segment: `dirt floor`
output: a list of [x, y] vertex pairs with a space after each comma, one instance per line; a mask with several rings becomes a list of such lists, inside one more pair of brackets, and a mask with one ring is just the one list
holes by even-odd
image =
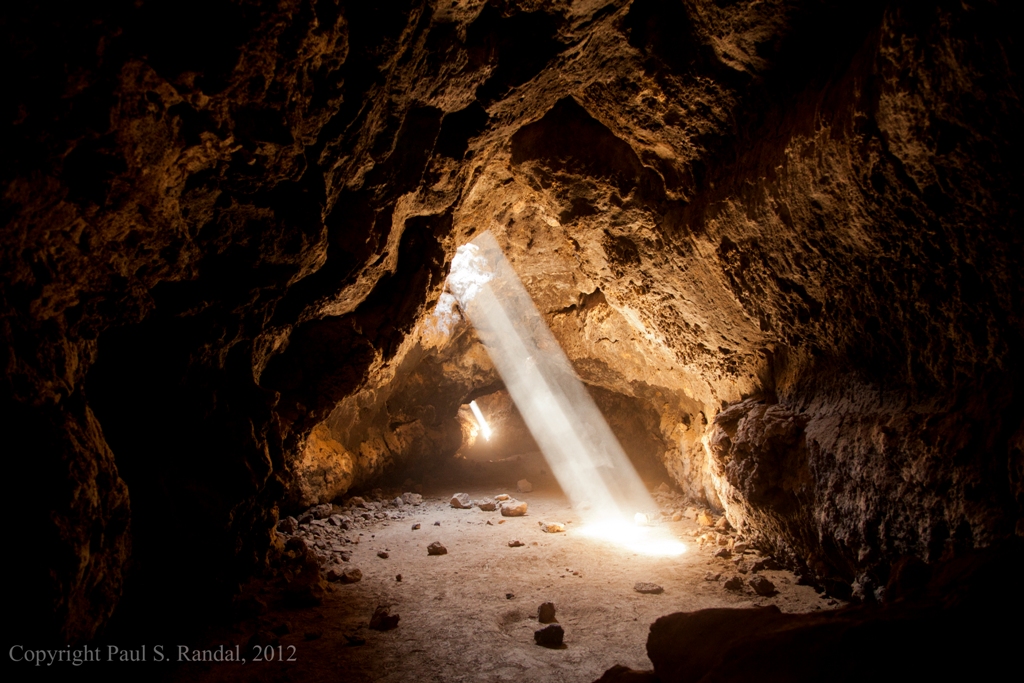
[[[389, 518], [370, 521], [342, 533], [349, 559], [343, 566], [360, 568], [363, 579], [352, 584], [332, 583], [321, 606], [299, 609], [282, 609], [271, 585], [256, 587], [271, 610], [230, 630], [212, 635], [211, 644], [239, 645], [246, 663], [201, 663], [176, 666], [174, 679], [205, 682], [224, 681], [527, 681], [590, 682], [616, 663], [639, 669], [652, 668], [644, 650], [649, 626], [657, 617], [678, 611], [774, 604], [784, 611], [830, 609], [837, 605], [781, 569], [738, 574], [736, 560], [715, 557], [722, 543], [736, 543], [736, 534], [719, 535], [695, 519], [701, 512], [668, 493], [658, 497], [669, 517], [657, 524], [687, 544], [687, 551], [679, 557], [650, 557], [580, 535], [580, 518], [555, 485], [545, 483], [529, 493], [516, 493], [514, 481], [510, 486], [482, 485], [461, 490], [477, 500], [507, 493], [530, 504], [525, 517], [503, 517], [501, 513], [451, 508], [448, 502], [455, 488], [426, 489], [423, 504], [389, 509]], [[534, 643], [539, 605], [552, 601], [565, 634], [563, 649], [547, 649]], [[293, 661], [253, 662], [250, 640], [254, 631], [276, 632], [275, 657]], [[380, 605], [401, 617], [396, 628], [382, 632], [368, 627], [371, 616]], [[747, 583], [754, 575], [766, 576], [779, 592], [770, 598], [757, 595]], [[662, 594], [640, 594], [633, 589], [636, 582], [651, 582], [665, 588]], [[565, 533], [543, 533], [538, 521], [567, 523]], [[739, 592], [726, 589], [723, 582], [737, 574], [745, 582]], [[437, 540], [448, 549], [445, 555], [429, 556], [426, 547]], [[756, 552], [746, 552], [740, 561], [748, 567], [760, 557]], [[675, 510], [684, 512], [681, 521], [670, 521]], [[508, 546], [515, 538], [525, 543], [521, 548]], [[707, 573], [722, 573], [719, 580], [708, 580]], [[702, 544], [694, 538], [710, 533]]]

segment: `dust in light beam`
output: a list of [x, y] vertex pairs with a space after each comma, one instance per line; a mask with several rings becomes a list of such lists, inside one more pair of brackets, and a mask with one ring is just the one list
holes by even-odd
[[[657, 506], [623, 450], [491, 233], [486, 232], [459, 248], [453, 260], [447, 285], [481, 340], [563, 491], [584, 519], [584, 535], [625, 546], [635, 552], [653, 555], [679, 555], [686, 547], [663, 529], [633, 522], [638, 513], [650, 516]], [[471, 406], [486, 435], [490, 431], [474, 402]]]

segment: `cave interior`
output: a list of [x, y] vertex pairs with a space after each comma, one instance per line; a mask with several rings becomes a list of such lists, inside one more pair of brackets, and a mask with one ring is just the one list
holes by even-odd
[[[0, 258], [0, 420], [7, 439], [4, 499], [10, 522], [7, 664], [30, 676], [38, 653], [100, 647], [100, 665], [124, 673], [111, 653], [148, 651], [141, 662], [166, 680], [708, 681], [978, 678], [1018, 664], [1024, 535], [1024, 235], [1020, 222], [1024, 150], [1024, 60], [1019, 9], [1010, 1], [792, 0], [203, 0], [23, 4], [0, 10], [5, 62]], [[580, 524], [604, 499], [556, 457], [571, 434], [590, 453], [620, 452], [651, 507], [631, 534], [660, 533], [684, 549], [663, 555], [586, 538]], [[453, 264], [486, 238], [521, 284], [495, 291], [497, 299], [530, 302], [536, 315], [506, 320], [507, 332], [477, 320]], [[299, 661], [249, 663], [181, 660], [178, 644], [190, 651], [292, 651]], [[526, 399], [515, 368], [537, 368], [564, 403]], [[495, 350], [518, 337], [541, 341], [509, 365]], [[626, 490], [625, 468], [613, 466], [605, 482]], [[559, 611], [554, 623], [537, 608], [550, 600]], [[154, 661], [154, 644], [166, 643], [169, 661]], [[57, 661], [68, 678], [90, 670]]]

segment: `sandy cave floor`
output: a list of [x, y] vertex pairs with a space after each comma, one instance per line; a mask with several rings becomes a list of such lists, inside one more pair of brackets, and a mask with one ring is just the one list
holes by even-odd
[[[277, 630], [283, 655], [294, 655], [294, 662], [190, 663], [175, 667], [173, 680], [213, 681], [531, 681], [590, 682], [616, 663], [645, 670], [652, 667], [644, 649], [649, 626], [657, 617], [678, 611], [774, 604], [787, 613], [835, 608], [836, 603], [799, 584], [791, 571], [761, 570], [779, 591], [772, 597], [757, 596], [746, 583], [740, 593], [724, 589], [724, 580], [737, 573], [734, 561], [714, 557], [720, 546], [695, 542], [693, 536], [708, 532], [693, 519], [697, 509], [690, 507], [681, 521], [659, 523], [688, 546], [679, 557], [648, 557], [578, 534], [580, 518], [556, 486], [546, 484], [527, 494], [493, 485], [464, 489], [475, 500], [506, 492], [530, 504], [525, 517], [505, 518], [498, 512], [456, 509], [447, 504], [454, 490], [427, 490], [421, 506], [404, 506], [392, 515], [401, 519], [380, 520], [345, 534], [360, 541], [345, 546], [352, 556], [346, 565], [360, 568], [364, 578], [353, 584], [332, 583], [323, 605], [300, 609], [282, 609], [270, 586], [258, 587], [271, 611], [210, 637], [212, 645], [240, 643], [244, 657], [249, 637], [257, 630]], [[564, 649], [548, 649], [534, 644], [538, 606], [553, 601], [566, 636]], [[367, 628], [371, 615], [379, 604], [401, 617], [397, 629], [381, 632]], [[566, 533], [546, 534], [537, 526], [539, 520], [568, 522]], [[633, 590], [636, 582], [653, 582], [665, 588], [661, 595], [642, 594]], [[446, 555], [428, 557], [427, 546], [437, 540], [449, 549]], [[707, 572], [723, 574], [718, 582], [705, 579]], [[508, 547], [513, 538], [524, 542], [524, 547]], [[758, 554], [747, 552], [744, 560], [756, 559]]]

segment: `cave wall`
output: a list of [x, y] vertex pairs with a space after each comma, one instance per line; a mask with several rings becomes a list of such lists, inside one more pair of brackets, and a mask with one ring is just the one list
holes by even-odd
[[[360, 460], [337, 430], [391, 437], [407, 423], [447, 430], [410, 403], [386, 421], [380, 391], [425, 367], [415, 332], [435, 307], [453, 250], [481, 229], [494, 232], [585, 383], [655, 411], [663, 464], [682, 489], [812, 572], [870, 584], [902, 553], [932, 557], [1024, 533], [1024, 469], [1021, 384], [1020, 189], [1020, 50], [1010, 3], [665, 0], [360, 3], [290, 0], [272, 6], [218, 1], [61, 8], [25, 4], [2, 12], [5, 75], [0, 308], [3, 428], [12, 444], [5, 495], [18, 546], [34, 548], [16, 567], [16, 612], [27, 633], [62, 641], [89, 640], [110, 623], [142, 624], [148, 598], [159, 597], [165, 629], [179, 628], [192, 607], [213, 605], [264, 558], [278, 506], [293, 496], [309, 443], [339, 463], [318, 475], [339, 492], [373, 475], [386, 461]], [[166, 547], [186, 537], [205, 561], [201, 569]], [[333, 431], [313, 431], [334, 414]]]

